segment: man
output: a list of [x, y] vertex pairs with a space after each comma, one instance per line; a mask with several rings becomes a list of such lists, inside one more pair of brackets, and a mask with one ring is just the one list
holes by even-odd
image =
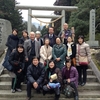
[[42, 89], [42, 85], [44, 78], [45, 74], [45, 70], [44, 67], [42, 63], [39, 63], [39, 61], [38, 57], [33, 57], [32, 64], [28, 67], [27, 74], [27, 80], [28, 78], [27, 87], [27, 100], [30, 100], [31, 98], [31, 90], [32, 86], [37, 92], [40, 92], [41, 87]]
[[67, 42], [67, 40], [68, 36], [72, 36], [71, 30], [68, 29], [68, 24], [66, 23], [64, 23], [63, 27], [63, 31], [60, 32], [58, 36], [62, 38], [62, 40], [64, 43], [65, 45]]
[[58, 37], [54, 34], [54, 28], [53, 27], [49, 27], [48, 34], [47, 34], [44, 36], [44, 41], [45, 39], [45, 38], [49, 38], [50, 42], [50, 46], [53, 47], [53, 46], [56, 42], [56, 38]]
[[29, 35], [30, 39], [26, 40], [24, 44], [25, 52], [25, 58], [28, 63], [28, 65], [30, 65], [32, 61], [32, 59], [34, 56], [39, 57], [39, 51], [40, 49], [39, 44], [35, 39], [35, 33], [34, 32], [30, 32], [30, 37]]
[[41, 37], [41, 32], [40, 31], [36, 31], [35, 35], [36, 33], [36, 37], [35, 40], [39, 42], [39, 43], [40, 48], [43, 44], [43, 39]]

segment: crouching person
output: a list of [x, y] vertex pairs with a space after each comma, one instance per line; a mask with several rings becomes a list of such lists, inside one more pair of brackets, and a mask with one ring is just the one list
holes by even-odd
[[12, 82], [11, 89], [12, 87], [11, 92], [14, 93], [17, 91], [20, 92], [22, 91], [21, 88], [21, 83], [23, 80], [23, 75], [24, 63], [25, 59], [24, 52], [24, 48], [22, 44], [18, 44], [17, 49], [13, 51], [9, 57], [9, 61], [13, 68], [13, 72], [15, 73], [15, 78], [12, 78]]
[[40, 60], [36, 57], [33, 57], [32, 64], [28, 67], [27, 72], [27, 81], [28, 79], [27, 84], [27, 100], [30, 100], [31, 98], [31, 89], [33, 88], [38, 92], [40, 92], [40, 88], [41, 89], [43, 84], [42, 84], [44, 79], [45, 71], [43, 64], [38, 61]]
[[55, 92], [55, 99], [53, 100], [59, 100], [60, 94], [60, 85], [62, 84], [60, 84], [62, 80], [62, 77], [61, 72], [59, 68], [55, 68], [57, 67], [55, 66], [54, 61], [50, 60], [52, 61], [49, 61], [49, 66], [47, 70], [46, 71], [45, 79], [44, 82], [43, 91], [43, 95], [44, 95], [48, 92], [53, 93], [51, 92]]
[[62, 73], [63, 85], [69, 84], [67, 85], [69, 85], [74, 89], [75, 93], [75, 95], [74, 100], [79, 100], [78, 97], [78, 92], [77, 88], [78, 84], [78, 73], [76, 68], [72, 66], [71, 65], [71, 61], [69, 58], [66, 62], [66, 64], [64, 68], [63, 66]]

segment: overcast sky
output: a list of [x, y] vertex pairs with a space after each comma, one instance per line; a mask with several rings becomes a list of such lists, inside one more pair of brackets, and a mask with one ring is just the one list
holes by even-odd
[[[30, 5], [33, 6], [31, 5], [36, 6], [52, 6], [56, 0], [17, 0], [18, 3], [20, 3], [20, 5]], [[50, 15], [54, 12], [52, 11], [32, 11], [33, 16], [34, 14], [37, 15], [41, 15], [39, 14], [46, 15]], [[22, 10], [22, 15], [25, 21], [26, 20], [27, 22], [28, 18], [28, 11], [26, 10]], [[51, 20], [49, 19], [40, 19], [40, 20], [48, 22], [49, 21]], [[32, 22], [38, 22], [39, 23], [36, 19], [32, 19]]]

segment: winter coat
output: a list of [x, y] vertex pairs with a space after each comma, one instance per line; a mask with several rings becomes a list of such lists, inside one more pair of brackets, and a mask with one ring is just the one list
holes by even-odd
[[[88, 58], [89, 63], [91, 61], [91, 57], [90, 48], [88, 44], [84, 42], [81, 44], [82, 45], [77, 44], [77, 48], [76, 57], [76, 65], [79, 66], [80, 66], [79, 63], [79, 55], [83, 56], [87, 56]], [[79, 50], [79, 48], [80, 48], [80, 49]]]
[[23, 44], [24, 46], [24, 42], [28, 39], [30, 38], [28, 36], [26, 40], [24, 37], [21, 37], [19, 40], [19, 44]]
[[32, 64], [28, 67], [27, 72], [27, 77], [28, 81], [32, 83], [32, 85], [35, 81], [36, 82], [41, 85], [44, 79], [45, 74], [45, 70], [43, 64], [41, 63], [39, 63], [38, 66], [35, 66]]
[[[66, 54], [67, 53], [66, 46], [64, 44], [60, 44], [60, 45], [55, 44], [53, 47], [52, 54], [53, 58], [55, 61], [56, 67], [60, 68], [61, 70], [64, 65]], [[61, 60], [60, 61], [56, 61], [56, 58], [60, 58]]]
[[43, 37], [45, 41], [45, 38], [48, 38], [50, 41], [50, 46], [52, 47], [54, 47], [52, 46], [56, 44], [56, 40], [57, 36], [53, 34], [53, 37], [51, 38], [49, 37], [49, 33], [47, 34]]
[[45, 60], [48, 60], [46, 59], [51, 60], [52, 56], [52, 47], [50, 46], [49, 45], [47, 49], [46, 45], [43, 45], [40, 49], [40, 62], [44, 64]]
[[17, 35], [16, 36], [12, 34], [10, 36], [9, 34], [6, 44], [7, 48], [8, 47], [6, 55], [6, 57], [10, 55], [13, 49], [16, 49], [17, 45], [18, 45], [19, 39]]
[[50, 81], [49, 76], [49, 72], [51, 72], [51, 75], [56, 74], [57, 74], [57, 79], [52, 82], [53, 83], [59, 83], [57, 82], [61, 83], [62, 81], [62, 77], [61, 70], [58, 68], [55, 67], [51, 69], [49, 68], [47, 69], [45, 74], [44, 85], [48, 84]]
[[16, 73], [18, 71], [20, 70], [18, 69], [22, 69], [23, 71], [24, 67], [25, 57], [24, 52], [22, 53], [18, 53], [18, 51], [16, 50], [12, 52], [9, 57], [9, 61], [10, 63], [13, 67], [13, 71]]
[[[71, 67], [70, 72], [70, 81], [75, 83], [76, 87], [78, 86], [78, 73], [76, 68], [75, 67]], [[62, 76], [63, 80], [66, 79], [66, 73], [67, 75], [66, 70], [68, 68], [64, 67], [63, 67], [62, 72]]]

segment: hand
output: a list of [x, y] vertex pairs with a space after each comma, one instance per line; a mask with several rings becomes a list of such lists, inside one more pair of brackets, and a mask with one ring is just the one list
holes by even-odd
[[21, 69], [17, 72], [19, 73], [23, 70]]
[[47, 88], [51, 89], [50, 88], [50, 87], [47, 83]]
[[70, 83], [70, 79], [67, 79], [67, 82]]
[[24, 60], [28, 61], [28, 58], [27, 58]]
[[56, 61], [60, 61], [60, 58], [56, 58]]
[[66, 57], [66, 59], [70, 59], [70, 57]]
[[38, 86], [37, 82], [34, 82], [33, 85], [34, 88], [36, 89]]
[[52, 78], [51, 80], [50, 78], [50, 82], [53, 82]]

